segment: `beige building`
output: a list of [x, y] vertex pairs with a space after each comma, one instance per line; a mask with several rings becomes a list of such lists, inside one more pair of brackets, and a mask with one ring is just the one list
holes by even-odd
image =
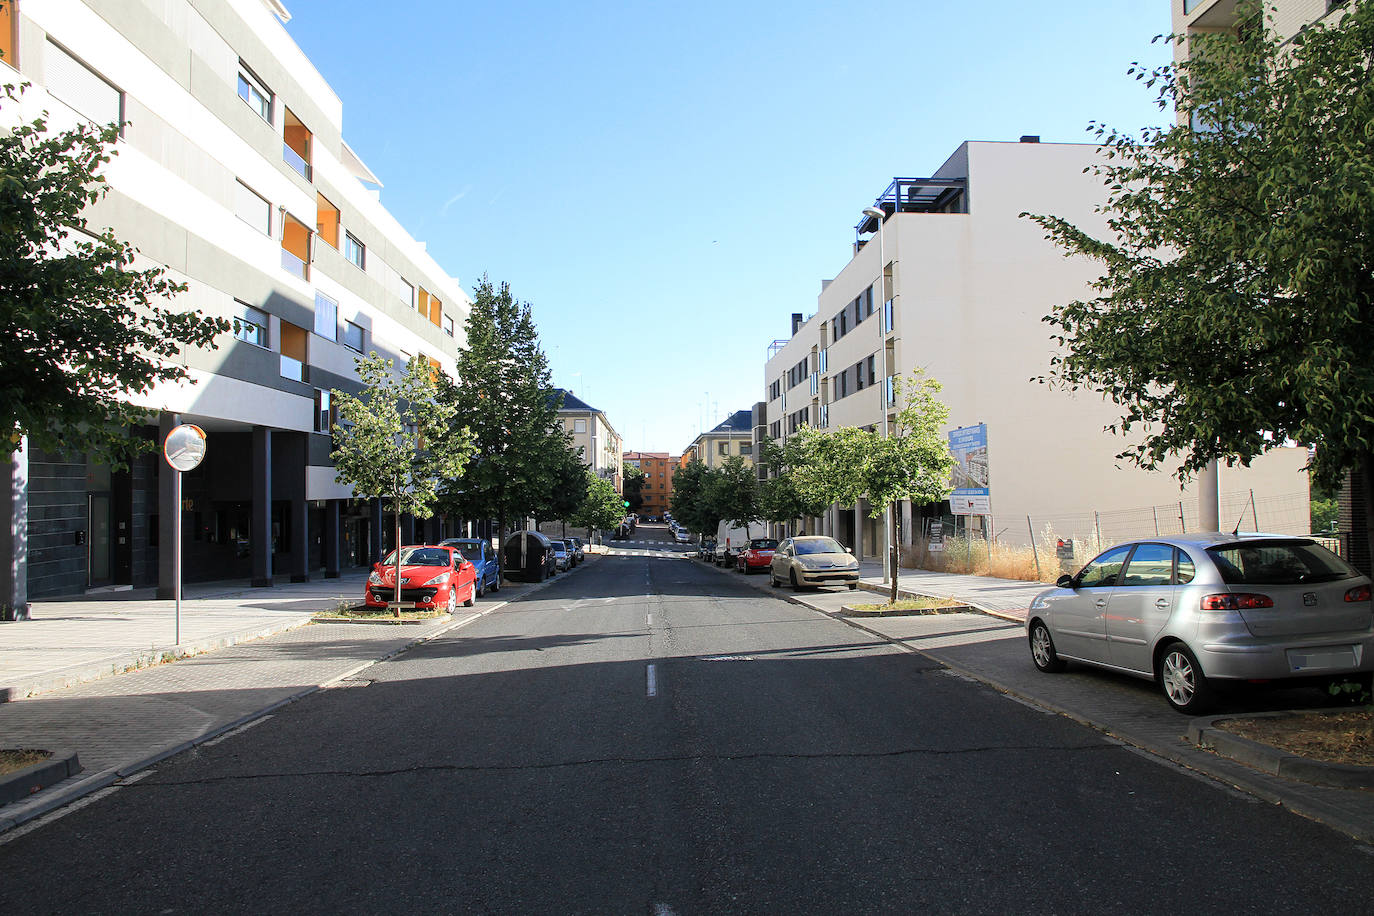
[[699, 435], [684, 451], [683, 458], [688, 461], [695, 457], [711, 468], [720, 467], [729, 457], [740, 456], [749, 465], [753, 465], [754, 443], [752, 413], [748, 409], [733, 412], [726, 420], [710, 430]]
[[[1026, 543], [1050, 526], [1056, 535], [1107, 541], [1159, 531], [1199, 530], [1196, 488], [1184, 488], [1167, 472], [1147, 473], [1114, 457], [1131, 443], [1104, 430], [1121, 416], [1119, 410], [1091, 392], [1068, 393], [1033, 380], [1047, 374], [1057, 349], [1042, 318], [1056, 305], [1089, 295], [1101, 267], [1082, 258], [1066, 258], [1022, 212], [1060, 215], [1092, 233], [1107, 234], [1102, 216], [1093, 210], [1106, 194], [1099, 178], [1083, 172], [1096, 161], [1094, 145], [1040, 143], [1030, 136], [1019, 142], [967, 142], [927, 178], [896, 178], [882, 194], [858, 225], [852, 259], [834, 279], [823, 283], [814, 316], [793, 315], [791, 338], [773, 342], [765, 367], [766, 435], [781, 441], [802, 426], [882, 428], [894, 411], [890, 380], [920, 367], [943, 384], [942, 399], [950, 410], [950, 427], [983, 428], [984, 450], [969, 455], [964, 467], [987, 482], [986, 506], [901, 508], [903, 543], [922, 531], [921, 514], [962, 515], [959, 524], [1010, 542]], [[1305, 449], [1287, 447], [1225, 474], [1222, 508], [1227, 529], [1241, 519], [1270, 531], [1305, 532], [1309, 522]], [[810, 523], [871, 556], [884, 531], [862, 505]]]
[[[1205, 32], [1230, 32], [1236, 29], [1237, 0], [1171, 0], [1173, 33], [1188, 35]], [[1330, 16], [1338, 18], [1350, 0], [1265, 0], [1264, 5], [1267, 24], [1280, 39], [1287, 40], [1304, 27]], [[1187, 57], [1187, 44], [1175, 45], [1175, 56], [1179, 59]]]
[[608, 421], [604, 412], [591, 406], [574, 395], [570, 390], [558, 389], [564, 399], [558, 413], [558, 420], [576, 448], [580, 449], [586, 464], [600, 477], [612, 482], [617, 492], [622, 492], [623, 480], [622, 468], [623, 456], [623, 444], [621, 438]]

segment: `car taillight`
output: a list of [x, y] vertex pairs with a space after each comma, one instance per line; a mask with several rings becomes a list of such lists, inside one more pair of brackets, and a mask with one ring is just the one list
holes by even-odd
[[1262, 594], [1234, 593], [1206, 595], [1201, 600], [1201, 610], [1241, 610], [1274, 607], [1274, 602], [1270, 597]]
[[1366, 602], [1371, 600], [1371, 588], [1368, 584], [1352, 588], [1345, 593], [1344, 600], [1347, 602]]

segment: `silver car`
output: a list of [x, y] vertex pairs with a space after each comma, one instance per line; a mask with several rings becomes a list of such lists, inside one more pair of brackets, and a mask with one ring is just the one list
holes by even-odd
[[777, 546], [769, 567], [771, 585], [777, 587], [782, 582], [788, 582], [794, 590], [812, 586], [843, 584], [852, 590], [857, 588], [860, 576], [858, 561], [849, 551], [832, 538], [825, 536], [801, 536], [785, 539]]
[[1127, 543], [1112, 547], [1032, 601], [1026, 625], [1033, 662], [1042, 672], [1060, 672], [1070, 660], [1156, 680], [1174, 709], [1196, 715], [1212, 704], [1217, 682], [1308, 680], [1322, 685], [1341, 680], [1361, 680], [1368, 688], [1374, 671], [1374, 612], [1369, 579], [1311, 539], [1268, 535], [1202, 534]]

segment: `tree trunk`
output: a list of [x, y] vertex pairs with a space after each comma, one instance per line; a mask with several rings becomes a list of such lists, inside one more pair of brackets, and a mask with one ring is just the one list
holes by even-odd
[[898, 560], [899, 556], [898, 545], [898, 533], [896, 523], [896, 501], [889, 504], [887, 511], [890, 540], [889, 548], [890, 554], [889, 566], [890, 580], [890, 604], [895, 604], [898, 598]]

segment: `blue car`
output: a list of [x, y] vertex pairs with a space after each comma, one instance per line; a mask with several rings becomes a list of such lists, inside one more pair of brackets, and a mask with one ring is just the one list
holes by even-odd
[[452, 538], [443, 540], [440, 545], [458, 549], [466, 560], [474, 565], [476, 571], [475, 588], [477, 597], [482, 597], [487, 590], [499, 592], [501, 575], [499, 555], [489, 542], [483, 539]]

